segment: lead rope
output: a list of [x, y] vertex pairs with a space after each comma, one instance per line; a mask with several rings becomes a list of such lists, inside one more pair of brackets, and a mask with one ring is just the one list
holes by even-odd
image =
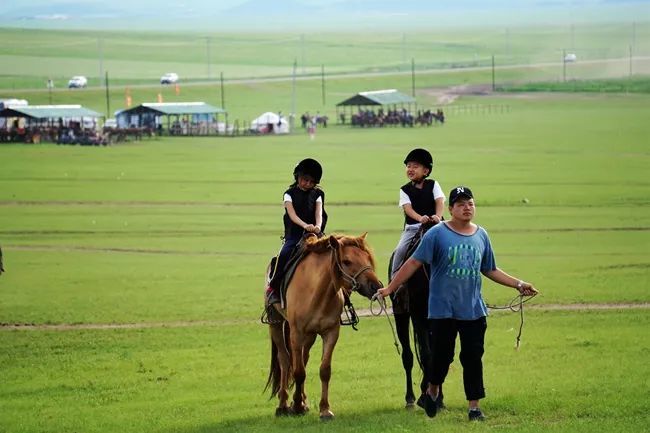
[[[395, 330], [387, 310], [386, 302], [384, 298], [374, 294], [370, 302], [370, 307], [369, 307], [371, 315], [376, 316], [380, 316], [384, 312], [386, 316], [388, 322], [393, 336], [394, 344], [397, 352], [401, 357], [401, 352]], [[373, 302], [376, 300], [380, 307], [380, 309], [376, 314], [373, 308]]]
[[519, 350], [524, 323], [524, 304], [529, 301], [537, 295], [525, 296], [520, 294], [514, 298], [506, 305], [502, 306], [498, 306], [487, 304], [486, 305], [489, 309], [498, 310], [509, 310], [513, 312], [520, 312], [520, 323], [518, 333], [516, 339], [515, 350]]

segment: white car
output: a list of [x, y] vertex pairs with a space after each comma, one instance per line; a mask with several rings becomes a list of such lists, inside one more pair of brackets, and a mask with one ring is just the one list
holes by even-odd
[[160, 82], [162, 84], [173, 84], [177, 83], [179, 78], [177, 74], [175, 73], [166, 73], [161, 77]]
[[68, 84], [68, 88], [85, 88], [87, 85], [87, 78], [84, 76], [74, 76], [69, 80]]
[[577, 60], [577, 55], [574, 53], [569, 53], [565, 55], [564, 61], [569, 63], [576, 62]]

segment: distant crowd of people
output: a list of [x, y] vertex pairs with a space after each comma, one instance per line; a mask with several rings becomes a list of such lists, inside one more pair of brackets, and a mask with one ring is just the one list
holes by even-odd
[[[399, 126], [406, 127], [412, 127], [416, 125], [427, 126], [431, 126], [434, 122], [443, 124], [445, 120], [444, 112], [440, 109], [435, 111], [429, 110], [418, 110], [415, 115], [404, 108], [400, 109], [386, 110], [380, 108], [376, 113], [373, 109], [361, 110], [351, 116], [350, 122], [351, 126], [368, 127]], [[345, 113], [341, 113], [340, 116], [341, 123], [345, 124], [347, 119]]]

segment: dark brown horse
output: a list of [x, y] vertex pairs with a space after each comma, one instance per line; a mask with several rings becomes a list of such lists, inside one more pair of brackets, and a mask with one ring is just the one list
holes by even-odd
[[[323, 350], [320, 368], [321, 392], [319, 410], [321, 419], [331, 419], [334, 415], [330, 409], [329, 394], [332, 354], [338, 340], [345, 297], [355, 291], [370, 299], [382, 285], [375, 273], [375, 263], [373, 255], [365, 241], [365, 234], [359, 237], [332, 235], [319, 239], [311, 238], [306, 241], [306, 254], [299, 264], [288, 286], [286, 296], [286, 309], [282, 310], [279, 304], [273, 304], [285, 320], [269, 324], [272, 345], [270, 371], [265, 390], [271, 388], [272, 396], [277, 395], [279, 400], [275, 415], [304, 414], [308, 409], [305, 388], [306, 369], [311, 348], [318, 336], [322, 338]], [[289, 396], [288, 391], [291, 380], [295, 385], [291, 407], [288, 402]]]
[[[425, 264], [417, 270], [415, 274], [391, 296], [392, 307], [395, 320], [396, 332], [402, 349], [401, 354], [402, 362], [405, 373], [406, 385], [405, 399], [407, 408], [415, 407], [416, 397], [413, 388], [412, 372], [415, 359], [423, 375], [419, 384], [420, 390], [420, 397], [417, 405], [423, 405], [422, 398], [427, 386], [427, 373], [432, 355], [429, 344], [427, 316], [428, 316], [428, 305], [429, 283], [428, 266]], [[431, 226], [427, 225], [421, 228], [408, 246], [405, 261], [411, 256], [417, 247], [423, 235]], [[392, 273], [393, 256], [390, 257], [388, 274], [389, 280]], [[412, 329], [415, 357], [410, 342]], [[443, 398], [441, 387], [440, 402], [441, 406]]]

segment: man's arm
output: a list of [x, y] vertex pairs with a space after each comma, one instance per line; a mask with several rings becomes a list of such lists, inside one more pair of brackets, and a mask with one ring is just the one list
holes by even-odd
[[405, 262], [395, 275], [389, 285], [386, 287], [378, 290], [378, 294], [383, 297], [384, 297], [396, 291], [399, 286], [409, 279], [422, 264], [423, 263], [412, 257]]
[[531, 296], [537, 294], [538, 292], [532, 284], [516, 278], [506, 273], [497, 267], [496, 269], [488, 271], [483, 272], [483, 276], [484, 275], [493, 281], [499, 284], [517, 289], [522, 295]]

